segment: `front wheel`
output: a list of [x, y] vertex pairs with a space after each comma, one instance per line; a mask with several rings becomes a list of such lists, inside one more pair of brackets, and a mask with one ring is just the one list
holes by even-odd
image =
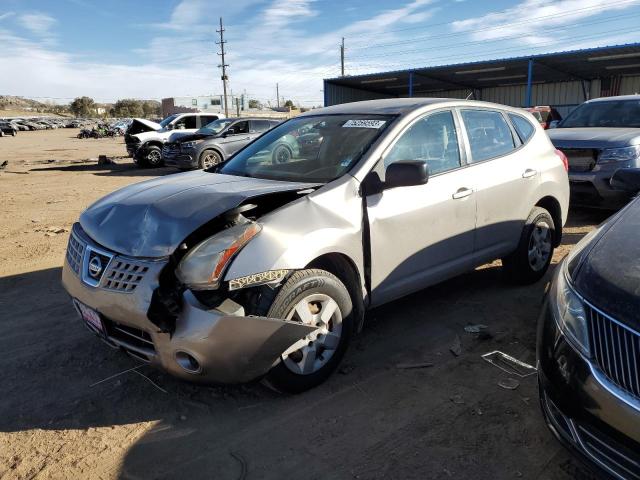
[[291, 159], [293, 155], [290, 148], [284, 145], [278, 145], [274, 150], [272, 154], [272, 164], [279, 164], [288, 163]]
[[145, 166], [151, 167], [152, 168], [161, 166], [162, 160], [161, 153], [161, 149], [157, 146], [147, 146], [147, 152], [145, 158], [144, 157], [145, 162]]
[[222, 162], [222, 158], [220, 154], [213, 150], [206, 150], [201, 154], [199, 162], [199, 168], [204, 169], [208, 169]]
[[554, 248], [555, 226], [552, 218], [548, 211], [539, 207], [535, 207], [530, 214], [523, 229], [518, 247], [512, 254], [502, 259], [503, 267], [508, 278], [511, 282], [519, 284], [533, 284], [544, 276], [550, 264], [553, 254]]
[[298, 393], [314, 387], [325, 381], [337, 367], [345, 353], [354, 328], [354, 316], [351, 298], [345, 285], [336, 277], [327, 271], [316, 269], [310, 269], [297, 272], [291, 276], [277, 295], [267, 313], [268, 317], [285, 319], [317, 327], [317, 329], [288, 348], [281, 356], [279, 361], [266, 376], [265, 381], [271, 386], [278, 390], [291, 393]]

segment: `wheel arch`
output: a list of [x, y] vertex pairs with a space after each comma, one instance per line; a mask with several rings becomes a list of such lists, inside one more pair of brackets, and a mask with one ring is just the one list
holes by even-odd
[[542, 198], [534, 205], [543, 208], [549, 212], [553, 220], [555, 228], [554, 237], [554, 246], [556, 247], [560, 245], [562, 238], [563, 227], [562, 222], [562, 209], [558, 200], [552, 196], [548, 195]]
[[363, 294], [364, 290], [364, 284], [355, 262], [345, 254], [336, 252], [330, 252], [318, 256], [306, 265], [304, 269], [311, 269], [313, 268], [325, 270], [331, 273], [341, 280], [349, 292], [352, 300], [356, 318], [355, 326], [357, 331], [361, 330], [363, 325], [365, 310], [364, 298]]
[[212, 146], [206, 146], [200, 153], [198, 157], [198, 161], [199, 163], [203, 156], [207, 151], [213, 151], [219, 154], [223, 162], [225, 160], [225, 156], [221, 149], [219, 147], [211, 145]]

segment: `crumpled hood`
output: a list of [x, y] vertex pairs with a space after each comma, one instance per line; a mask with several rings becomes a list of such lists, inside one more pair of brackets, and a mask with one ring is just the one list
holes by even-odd
[[196, 133], [176, 131], [169, 136], [168, 142], [171, 143], [180, 142], [184, 142], [202, 139], [211, 137], [213, 135], [209, 135], [201, 133]]
[[594, 127], [592, 128], [561, 128], [551, 129], [546, 131], [553, 144], [557, 148], [614, 148], [640, 144], [640, 128], [612, 128]]
[[97, 201], [81, 214], [80, 223], [86, 234], [103, 247], [128, 256], [157, 258], [170, 255], [187, 236], [204, 224], [248, 199], [270, 193], [308, 189], [313, 184], [276, 181], [209, 173], [204, 171], [196, 171], [171, 175], [128, 186], [114, 192]]
[[637, 239], [637, 233], [640, 229], [640, 200], [635, 200], [621, 212], [605, 224], [602, 233], [594, 237], [592, 242], [584, 248], [591, 249], [579, 258], [580, 263], [576, 265], [571, 274], [573, 283], [580, 294], [597, 307], [622, 322], [640, 331], [640, 318], [637, 313], [640, 309], [640, 243]]

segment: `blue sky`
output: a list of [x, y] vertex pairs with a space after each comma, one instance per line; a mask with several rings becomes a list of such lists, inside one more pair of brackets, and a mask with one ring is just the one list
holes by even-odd
[[50, 98], [63, 102], [84, 94], [104, 102], [122, 98], [160, 98], [170, 96], [218, 94], [222, 91], [215, 41], [218, 18], [223, 16], [226, 30], [230, 84], [235, 94], [245, 91], [252, 97], [275, 103], [275, 83], [280, 83], [280, 95], [306, 105], [322, 104], [322, 79], [339, 75], [339, 41], [345, 36], [347, 75], [419, 66], [453, 63], [640, 41], [640, 0], [522, 0], [518, 1], [436, 0], [224, 0], [0, 0], [0, 94]]

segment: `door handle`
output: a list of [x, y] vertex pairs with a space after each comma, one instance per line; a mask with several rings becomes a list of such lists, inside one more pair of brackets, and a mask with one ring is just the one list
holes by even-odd
[[529, 178], [534, 176], [538, 173], [537, 170], [531, 169], [527, 169], [523, 172], [522, 177], [523, 178]]
[[459, 199], [464, 198], [472, 194], [473, 190], [468, 188], [462, 187], [457, 190], [452, 196], [453, 199]]

